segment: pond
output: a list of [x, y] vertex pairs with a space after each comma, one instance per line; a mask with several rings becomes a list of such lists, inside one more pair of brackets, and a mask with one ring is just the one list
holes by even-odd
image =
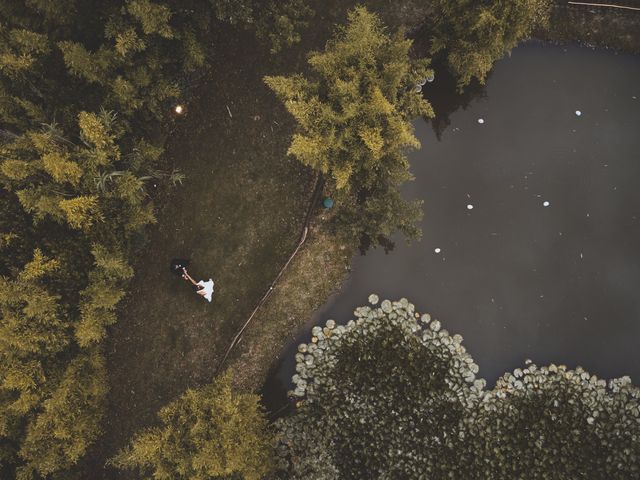
[[580, 365], [605, 379], [629, 374], [635, 383], [640, 382], [640, 137], [640, 57], [577, 46], [553, 46], [528, 42], [497, 63], [483, 93], [439, 123], [440, 136], [423, 120], [414, 124], [423, 149], [409, 155], [415, 179], [405, 190], [407, 197], [424, 199], [423, 239], [408, 246], [402, 239], [388, 255], [379, 249], [353, 259], [352, 273], [341, 289], [322, 307], [285, 352], [264, 386], [265, 405], [273, 412], [286, 403], [285, 391], [290, 389], [297, 343], [309, 340], [311, 327], [332, 318], [346, 324], [356, 306], [365, 305], [370, 292], [392, 300], [404, 297], [439, 320], [451, 333], [459, 333], [490, 387], [502, 373], [521, 366], [528, 357], [538, 364]]

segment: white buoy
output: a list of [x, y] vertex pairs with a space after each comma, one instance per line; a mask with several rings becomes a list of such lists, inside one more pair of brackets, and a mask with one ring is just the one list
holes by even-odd
[[582, 114], [583, 113], [579, 110], [576, 110], [575, 112], [576, 116], [581, 116]]
[[441, 249], [439, 248], [435, 248], [434, 251], [436, 253], [440, 253], [441, 251]]
[[475, 207], [471, 204], [467, 204], [466, 208], [469, 210], [471, 210]]
[[483, 118], [480, 118], [477, 120], [479, 124], [484, 124], [484, 122], [485, 122]]
[[182, 114], [184, 110], [184, 107], [181, 105], [176, 105], [174, 109], [175, 113], [178, 114]]
[[544, 207], [546, 207], [550, 206], [550, 202], [548, 201], [544, 201], [543, 204]]

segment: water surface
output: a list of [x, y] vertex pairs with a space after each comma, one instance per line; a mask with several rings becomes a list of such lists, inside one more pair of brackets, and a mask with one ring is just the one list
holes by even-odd
[[[354, 258], [350, 280], [317, 313], [295, 342], [308, 341], [310, 327], [331, 318], [343, 324], [351, 318], [354, 308], [365, 303], [370, 292], [391, 299], [406, 297], [422, 312], [432, 313], [451, 333], [461, 333], [467, 348], [490, 385], [504, 372], [522, 365], [527, 357], [539, 364], [579, 365], [605, 378], [630, 375], [635, 384], [640, 382], [640, 119], [640, 57], [587, 48], [525, 44], [496, 64], [483, 96], [450, 116], [448, 126], [439, 139], [425, 121], [417, 121], [414, 129], [424, 148], [409, 155], [415, 179], [405, 190], [408, 197], [424, 199], [423, 240], [408, 246], [401, 240], [388, 256], [381, 249]], [[265, 386], [266, 401], [270, 408], [282, 403], [294, 369], [292, 344]]]

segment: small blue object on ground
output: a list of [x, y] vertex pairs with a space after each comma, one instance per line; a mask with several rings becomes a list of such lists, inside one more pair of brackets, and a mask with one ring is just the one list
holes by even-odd
[[334, 203], [333, 199], [329, 197], [326, 197], [323, 201], [323, 205], [325, 208], [329, 208], [333, 207]]

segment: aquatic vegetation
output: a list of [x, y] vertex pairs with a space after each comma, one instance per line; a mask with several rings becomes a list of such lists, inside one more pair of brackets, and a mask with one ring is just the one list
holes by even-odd
[[486, 389], [486, 381], [477, 377], [479, 368], [462, 344], [462, 336], [448, 332], [439, 321], [426, 314], [420, 315], [407, 299], [392, 302], [385, 299], [377, 309], [365, 305], [355, 310], [355, 319], [342, 326], [331, 320], [323, 327], [313, 327], [311, 343], [299, 345], [293, 395], [300, 399], [296, 414], [278, 422], [281, 468], [294, 478], [303, 470], [319, 468], [326, 473], [329, 460], [337, 474], [326, 478], [457, 478], [547, 478], [634, 478], [640, 471], [640, 390], [625, 377], [607, 382], [579, 368], [571, 370], [563, 366], [538, 367], [529, 361], [525, 366], [503, 376], [492, 390]]

